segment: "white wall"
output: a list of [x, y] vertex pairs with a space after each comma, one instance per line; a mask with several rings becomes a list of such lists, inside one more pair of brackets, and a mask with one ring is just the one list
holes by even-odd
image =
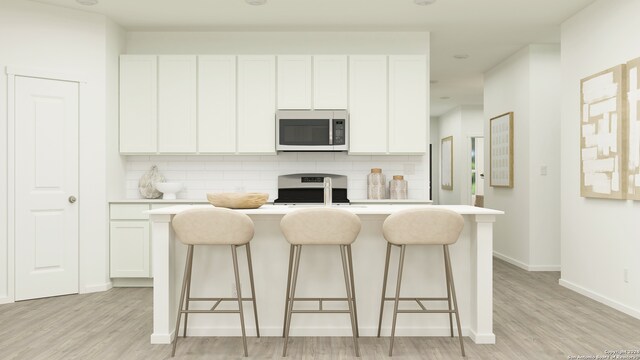
[[[277, 176], [282, 174], [308, 172], [321, 172], [342, 174], [349, 176], [349, 199], [366, 199], [366, 177], [372, 167], [381, 167], [389, 181], [393, 175], [404, 175], [409, 183], [408, 196], [413, 199], [428, 199], [429, 156], [350, 156], [343, 153], [284, 153], [276, 156], [133, 156], [127, 157], [126, 198], [138, 198], [137, 182], [144, 170], [153, 164], [158, 164], [160, 170], [168, 179], [184, 182], [186, 189], [177, 196], [190, 199], [204, 199], [206, 192], [243, 190], [269, 192], [271, 201], [277, 198]], [[429, 32], [137, 32], [127, 32], [127, 54], [424, 54], [429, 55]]]
[[[470, 204], [471, 168], [471, 154], [470, 137], [482, 136], [483, 132], [483, 111], [481, 106], [462, 106], [453, 109], [441, 116], [438, 120], [438, 132], [439, 136], [434, 145], [438, 147], [438, 157], [442, 139], [453, 135], [453, 190], [442, 190], [441, 183], [440, 177], [437, 178], [438, 204]], [[440, 157], [433, 160], [437, 165], [439, 171], [441, 170]]]
[[[486, 180], [485, 185], [485, 207], [505, 210], [505, 214], [494, 226], [494, 255], [528, 270], [559, 270], [559, 227], [557, 210], [559, 206], [558, 188], [560, 168], [558, 158], [560, 146], [557, 134], [560, 113], [559, 102], [559, 50], [557, 45], [530, 45], [519, 51], [485, 74], [484, 102], [485, 124], [485, 135], [489, 133], [489, 119], [508, 112], [514, 112], [514, 188], [490, 188], [490, 150], [488, 134], [486, 140], [485, 157]], [[540, 176], [540, 168], [547, 165], [547, 176]]]
[[[590, 75], [640, 56], [640, 22], [636, 21], [640, 10], [640, 2], [633, 0], [599, 0], [562, 24], [561, 32], [562, 50], [562, 112], [561, 135], [562, 139], [561, 154], [562, 169], [561, 178], [561, 203], [562, 273], [560, 283], [582, 293], [634, 316], [640, 318], [640, 239], [640, 203], [619, 200], [588, 199], [580, 197], [579, 121], [580, 117], [580, 80]], [[624, 282], [624, 270], [628, 269], [629, 283]]]
[[432, 152], [431, 158], [432, 162], [431, 169], [432, 191], [432, 198], [433, 204], [439, 204], [440, 180], [440, 134], [439, 117], [430, 117], [430, 141]]
[[[5, 66], [45, 69], [51, 71], [83, 74], [87, 82], [83, 87], [80, 114], [80, 188], [78, 196], [80, 209], [80, 291], [84, 292], [108, 288], [108, 274], [105, 270], [108, 256], [105, 252], [107, 239], [106, 207], [105, 154], [106, 139], [105, 134], [105, 20], [103, 16], [43, 5], [32, 2], [13, 0], [3, 0], [0, 5], [0, 85], [0, 148], [7, 149], [6, 109], [7, 93]], [[7, 251], [7, 189], [7, 164], [6, 151], [2, 151], [0, 157], [0, 200], [3, 205], [0, 211], [0, 269], [0, 302], [8, 300], [9, 255]]]

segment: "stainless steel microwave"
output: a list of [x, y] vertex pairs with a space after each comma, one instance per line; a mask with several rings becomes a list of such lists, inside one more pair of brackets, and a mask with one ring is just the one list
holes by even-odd
[[276, 112], [276, 151], [348, 151], [349, 128], [348, 115], [346, 110], [310, 110], [306, 111], [294, 110], [280, 110]]

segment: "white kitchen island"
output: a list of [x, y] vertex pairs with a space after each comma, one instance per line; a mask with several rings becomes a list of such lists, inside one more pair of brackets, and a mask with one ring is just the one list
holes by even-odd
[[[452, 210], [464, 215], [465, 225], [458, 242], [450, 247], [463, 336], [468, 336], [477, 344], [495, 344], [493, 329], [492, 271], [493, 223], [502, 211], [467, 206], [407, 205], [353, 205], [340, 207], [358, 215], [362, 222], [362, 230], [352, 248], [359, 327], [361, 336], [376, 336], [386, 248], [386, 242], [382, 235], [382, 223], [389, 214], [403, 209], [421, 207], [438, 207]], [[250, 216], [255, 225], [255, 236], [251, 243], [260, 331], [262, 336], [282, 336], [289, 251], [289, 246], [280, 231], [279, 224], [283, 215], [297, 208], [284, 205], [265, 205], [257, 209], [237, 210]], [[153, 332], [150, 339], [152, 344], [168, 344], [174, 338], [174, 329], [187, 248], [176, 239], [171, 227], [172, 216], [188, 209], [207, 207], [212, 205], [179, 205], [171, 207], [148, 211], [152, 225], [153, 303]], [[345, 289], [338, 246], [304, 246], [302, 252], [296, 297], [345, 297]], [[401, 297], [435, 297], [446, 296], [443, 251], [441, 246], [409, 246], [405, 260]], [[230, 246], [195, 246], [191, 292], [193, 297], [233, 297], [234, 282]], [[297, 314], [292, 318], [291, 336], [351, 336], [349, 315], [340, 314]], [[449, 336], [449, 321], [447, 314], [399, 314], [396, 332], [396, 336]], [[239, 320], [237, 314], [196, 314], [189, 316], [187, 336], [240, 336]], [[243, 297], [249, 296], [250, 290], [244, 248], [239, 248], [240, 278]], [[399, 250], [394, 246], [391, 258], [387, 296], [394, 294]], [[251, 302], [244, 302], [247, 336], [255, 336]], [[382, 336], [389, 336], [393, 302], [386, 302]], [[427, 302], [428, 307], [446, 309], [446, 302]], [[346, 308], [346, 303], [324, 304], [325, 308]], [[313, 308], [317, 303], [296, 304], [296, 308]], [[415, 303], [406, 302], [401, 308], [417, 308]], [[190, 308], [199, 309], [198, 305], [208, 309], [212, 304], [196, 304]], [[226, 306], [230, 309], [238, 305], [230, 301]]]

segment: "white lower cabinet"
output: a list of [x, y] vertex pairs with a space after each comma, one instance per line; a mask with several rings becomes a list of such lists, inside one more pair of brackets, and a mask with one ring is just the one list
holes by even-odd
[[151, 263], [151, 249], [150, 224], [147, 216], [144, 212], [150, 209], [150, 204], [111, 204], [110, 209], [110, 274], [111, 278], [152, 278]]
[[149, 222], [144, 220], [121, 220], [121, 221], [110, 221], [110, 276], [114, 278], [128, 277], [141, 278], [151, 277], [150, 256], [150, 229]]

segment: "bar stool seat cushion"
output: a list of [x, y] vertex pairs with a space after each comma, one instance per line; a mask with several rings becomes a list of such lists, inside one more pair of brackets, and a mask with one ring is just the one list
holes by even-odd
[[307, 209], [299, 209], [285, 215], [281, 221], [281, 229], [287, 241], [294, 245], [348, 245], [353, 243], [356, 239], [361, 229], [361, 223], [358, 216], [346, 210], [330, 208], [319, 208], [315, 209], [309, 208]]
[[251, 219], [247, 215], [225, 208], [205, 208], [203, 209], [193, 209], [181, 212], [174, 216], [172, 223], [173, 228], [181, 242], [188, 245], [242, 245], [250, 242], [254, 235], [254, 225]]
[[419, 209], [408, 209], [396, 212], [388, 217], [383, 224], [383, 234], [385, 239], [389, 242], [396, 245], [410, 245], [414, 244], [431, 245], [448, 245], [456, 242], [464, 226], [464, 218], [459, 214], [451, 210], [434, 208], [432, 209], [423, 208]]

